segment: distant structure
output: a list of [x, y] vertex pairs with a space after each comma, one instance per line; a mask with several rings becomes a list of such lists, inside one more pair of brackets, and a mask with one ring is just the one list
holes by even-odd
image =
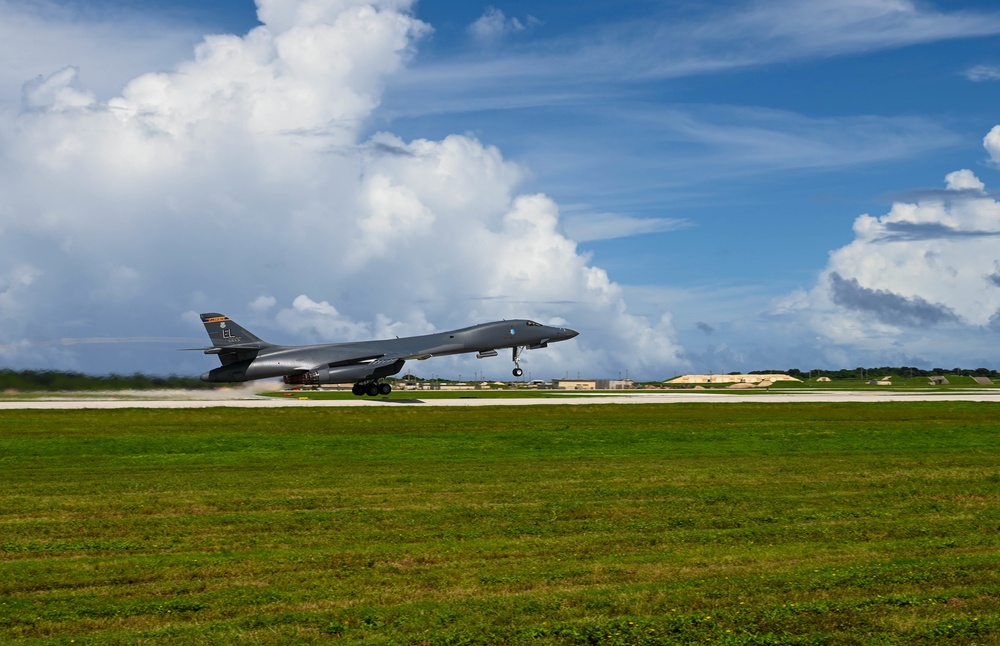
[[933, 376], [929, 378], [932, 385], [949, 385], [950, 383], [946, 377], [942, 376]]
[[563, 390], [615, 390], [630, 389], [634, 387], [632, 380], [593, 379], [553, 379], [551, 388]]
[[982, 385], [992, 385], [993, 381], [987, 377], [976, 376], [971, 377], [977, 384]]
[[663, 382], [668, 385], [699, 384], [735, 384], [766, 385], [765, 382], [774, 383], [782, 381], [801, 383], [802, 380], [780, 373], [770, 374], [722, 374], [700, 375], [683, 375]]

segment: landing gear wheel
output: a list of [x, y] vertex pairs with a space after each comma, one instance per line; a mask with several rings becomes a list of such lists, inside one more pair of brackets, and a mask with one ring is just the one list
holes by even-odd
[[365, 385], [358, 383], [353, 385], [352, 390], [352, 394], [355, 396], [361, 396], [365, 394]]
[[367, 386], [366, 393], [368, 396], [375, 397], [379, 395], [380, 391], [379, 384], [373, 382]]
[[383, 383], [379, 385], [379, 392], [381, 395], [386, 396], [390, 394], [392, 390], [391, 385], [387, 383]]
[[523, 371], [520, 367], [519, 363], [520, 355], [524, 348], [523, 346], [516, 346], [512, 348], [512, 360], [515, 366], [515, 367], [512, 373], [514, 377], [520, 377], [523, 375]]

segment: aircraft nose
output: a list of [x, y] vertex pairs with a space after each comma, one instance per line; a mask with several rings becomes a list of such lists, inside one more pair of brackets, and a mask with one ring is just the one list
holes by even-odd
[[567, 328], [562, 328], [561, 331], [563, 336], [565, 340], [571, 339], [579, 335], [577, 331]]

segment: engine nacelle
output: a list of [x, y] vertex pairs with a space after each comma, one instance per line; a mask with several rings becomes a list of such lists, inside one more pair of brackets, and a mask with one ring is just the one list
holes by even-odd
[[252, 361], [245, 361], [235, 362], [212, 370], [201, 375], [200, 380], [207, 382], [219, 383], [240, 382], [247, 381], [246, 373]]
[[402, 369], [405, 361], [401, 359], [390, 365], [358, 364], [319, 369], [296, 375], [288, 375], [283, 378], [284, 383], [290, 385], [309, 385], [355, 383], [373, 380], [396, 374]]

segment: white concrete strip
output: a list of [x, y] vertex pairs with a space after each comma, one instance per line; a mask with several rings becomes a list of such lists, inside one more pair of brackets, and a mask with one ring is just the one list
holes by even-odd
[[909, 392], [837, 391], [781, 392], [747, 394], [700, 392], [644, 392], [610, 395], [570, 395], [545, 398], [497, 398], [469, 396], [451, 399], [421, 399], [418, 394], [398, 393], [382, 398], [359, 397], [354, 399], [328, 400], [299, 399], [295, 397], [263, 397], [223, 399], [188, 399], [180, 398], [151, 400], [133, 399], [71, 399], [0, 401], [0, 410], [30, 409], [43, 410], [76, 409], [178, 408], [191, 409], [223, 407], [240, 408], [399, 406], [516, 406], [541, 405], [632, 404], [709, 403], [761, 403], [908, 402], [1000, 402], [1000, 389], [979, 391]]

